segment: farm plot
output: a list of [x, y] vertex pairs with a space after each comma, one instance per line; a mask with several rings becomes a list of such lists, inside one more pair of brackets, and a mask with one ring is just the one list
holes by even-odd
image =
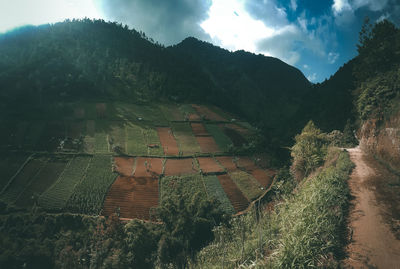
[[201, 149], [201, 153], [214, 153], [221, 152], [213, 137], [209, 136], [196, 136], [197, 143], [199, 144]]
[[115, 171], [122, 176], [129, 177], [133, 175], [134, 168], [135, 164], [135, 158], [118, 157], [114, 157], [114, 163]]
[[198, 173], [198, 168], [193, 158], [184, 158], [180, 159], [167, 159], [165, 164], [165, 168], [164, 175], [169, 176], [181, 175], [190, 174], [194, 174]]
[[174, 198], [174, 195], [185, 198], [191, 200], [197, 192], [203, 199], [207, 199], [207, 197], [201, 175], [197, 174], [195, 175], [175, 176], [171, 176], [163, 177], [160, 181], [160, 205], [169, 197]]
[[69, 199], [66, 206], [67, 210], [72, 212], [95, 215], [99, 214], [106, 194], [111, 185], [114, 181], [116, 177], [116, 174], [112, 172], [111, 157], [107, 156], [94, 156], [91, 161], [83, 178], [76, 186], [72, 195]]
[[184, 117], [182, 113], [182, 112], [177, 105], [169, 104], [160, 104], [159, 107], [167, 120], [170, 121], [184, 121]]
[[192, 106], [197, 112], [200, 116], [206, 120], [213, 121], [226, 121], [228, 120], [211, 110], [207, 107], [202, 105], [197, 105], [193, 104]]
[[179, 154], [179, 151], [177, 141], [176, 142], [174, 135], [173, 137], [172, 129], [168, 127], [161, 127], [157, 128], [158, 135], [165, 155], [173, 155], [175, 156]]
[[209, 198], [218, 200], [221, 204], [221, 209], [228, 214], [234, 214], [235, 210], [221, 185], [216, 175], [211, 175], [209, 176], [203, 176], [203, 180], [205, 187], [207, 193]]
[[137, 117], [138, 118], [142, 118], [143, 121], [150, 122], [154, 125], [157, 126], [168, 126], [168, 122], [164, 116], [164, 114], [157, 106], [153, 106], [147, 105], [146, 106], [131, 104], [134, 113]]
[[[229, 123], [230, 124], [225, 124], [225, 127], [236, 131], [242, 135], [244, 137], [248, 136], [250, 134], [250, 130], [241, 126], [237, 124]], [[242, 124], [244, 124], [243, 122]]]
[[235, 171], [236, 171], [239, 169], [236, 163], [236, 161], [235, 157], [229, 156], [220, 156], [216, 157], [217, 161], [226, 169], [230, 172]]
[[162, 174], [163, 170], [163, 166], [164, 160], [161, 158], [149, 158], [137, 157], [136, 160], [136, 164], [134, 174], [133, 174], [135, 178], [142, 177], [150, 177], [157, 178]]
[[131, 123], [128, 123], [125, 127], [126, 133], [127, 149], [127, 153], [131, 155], [147, 155], [148, 151], [147, 145], [143, 134], [143, 129], [140, 127]]
[[213, 137], [219, 148], [220, 149], [224, 152], [228, 152], [229, 151], [229, 147], [233, 145], [232, 141], [230, 139], [227, 135], [225, 135], [221, 128], [216, 124], [206, 124], [206, 129], [211, 136]]
[[152, 209], [158, 207], [159, 195], [158, 179], [148, 178], [143, 178], [125, 177], [119, 176], [111, 187], [106, 197], [101, 215], [109, 216], [114, 213], [118, 212], [121, 218], [127, 218], [132, 219], [134, 218], [148, 220], [154, 220], [151, 215]]
[[111, 152], [122, 153], [126, 153], [126, 140], [125, 123], [121, 121], [120, 122], [114, 121], [110, 124], [109, 138], [110, 148]]
[[25, 162], [27, 162], [28, 154], [24, 153], [23, 153], [2, 152], [0, 155], [0, 192], [7, 184], [11, 178], [12, 178]]
[[253, 201], [254, 200], [263, 194], [263, 189], [259, 182], [249, 174], [245, 172], [241, 171], [240, 171], [230, 173], [231, 178], [246, 197], [249, 201]]
[[51, 210], [60, 210], [64, 208], [68, 200], [73, 193], [75, 187], [82, 179], [85, 174], [91, 160], [91, 158], [82, 156], [76, 156], [69, 162], [57, 181], [40, 196], [38, 201], [40, 206], [46, 209]]
[[234, 146], [239, 147], [247, 143], [247, 141], [243, 136], [243, 135], [236, 130], [228, 127], [224, 124], [219, 124], [219, 126], [223, 132], [232, 142]]
[[218, 175], [218, 179], [227, 196], [230, 201], [236, 212], [240, 212], [244, 210], [248, 207], [249, 203], [249, 202], [242, 192], [236, 185], [232, 180], [228, 174], [223, 174], [225, 175]]
[[218, 174], [225, 172], [225, 171], [213, 158], [209, 157], [198, 157], [197, 159], [199, 163], [201, 171], [204, 174], [213, 174], [220, 173]]
[[256, 169], [252, 171], [251, 174], [260, 184], [264, 189], [266, 189], [271, 185], [273, 177], [271, 174], [264, 170], [260, 169]]
[[159, 156], [163, 155], [163, 150], [161, 146], [161, 145], [157, 131], [151, 128], [146, 128], [148, 129], [144, 129], [143, 132], [144, 137], [148, 150], [148, 155], [155, 156]]
[[15, 177], [8, 186], [3, 193], [1, 197], [3, 201], [10, 203], [15, 203], [18, 197], [24, 190], [33, 179], [44, 166], [45, 165], [45, 161], [41, 159], [31, 159]]
[[202, 123], [191, 123], [191, 125], [192, 131], [195, 136], [209, 136], [209, 134], [206, 129]]
[[192, 130], [189, 124], [190, 123], [172, 123], [172, 127], [173, 133], [175, 136], [178, 142], [180, 153], [183, 155], [194, 155], [192, 154], [197, 153], [201, 152], [201, 150], [198, 144], [196, 139], [193, 135]]
[[94, 145], [94, 149], [95, 153], [108, 153], [109, 151], [109, 145], [108, 141], [107, 128], [108, 126], [106, 121], [98, 120], [96, 123], [95, 128], [96, 126], [96, 131], [94, 137], [95, 144]]
[[44, 167], [40, 170], [34, 178], [31, 183], [21, 194], [16, 202], [17, 205], [23, 207], [30, 207], [36, 203], [40, 195], [56, 181], [62, 172], [65, 168], [67, 164], [70, 159], [64, 157], [56, 158], [58, 157], [53, 157], [48, 160]]
[[90, 120], [86, 121], [86, 134], [84, 138], [84, 150], [85, 152], [93, 154], [95, 150], [95, 121], [93, 120]]
[[194, 108], [189, 104], [184, 104], [180, 106], [180, 109], [184, 115], [184, 120], [195, 121], [200, 121], [202, 120], [200, 116], [199, 116]]
[[255, 163], [251, 158], [247, 157], [238, 157], [236, 162], [238, 167], [243, 170], [248, 171], [250, 172], [258, 169], [258, 168], [255, 164]]

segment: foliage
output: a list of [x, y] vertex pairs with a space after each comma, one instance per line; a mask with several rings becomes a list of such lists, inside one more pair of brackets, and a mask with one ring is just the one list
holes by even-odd
[[293, 158], [293, 164], [292, 166], [295, 176], [299, 181], [303, 176], [307, 176], [314, 170], [323, 163], [327, 150], [327, 146], [328, 142], [326, 134], [321, 132], [321, 130], [316, 127], [312, 121], [309, 121], [300, 134], [295, 136], [295, 145], [291, 149], [291, 155]]
[[232, 214], [236, 213], [231, 203], [221, 185], [216, 175], [211, 175], [209, 176], [204, 176], [202, 177], [208, 197], [209, 199], [214, 200], [214, 199], [219, 201], [221, 209], [227, 214]]

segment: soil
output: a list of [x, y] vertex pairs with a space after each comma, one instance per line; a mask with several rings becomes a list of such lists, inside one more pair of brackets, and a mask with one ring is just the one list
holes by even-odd
[[392, 174], [372, 157], [365, 154], [360, 148], [348, 149], [352, 161], [354, 162], [356, 166], [349, 181], [349, 186], [354, 197], [349, 218], [349, 225], [351, 240], [346, 249], [348, 256], [344, 261], [344, 267], [349, 268], [400, 268], [400, 240], [395, 238], [398, 231], [398, 226], [392, 224], [398, 222], [400, 212], [398, 195], [399, 189], [393, 192], [393, 186], [386, 183], [394, 181], [396, 177], [398, 183], [398, 177]]
[[251, 158], [245, 157], [239, 157], [237, 161], [237, 166], [241, 169], [245, 170], [246, 172], [250, 172], [258, 169], [258, 168], [255, 164], [255, 163]]
[[232, 180], [228, 174], [223, 174], [225, 175], [218, 175], [218, 178], [220, 183], [236, 212], [240, 212], [244, 210], [248, 207], [249, 203], [247, 199], [236, 185]]
[[175, 176], [187, 174], [194, 174], [198, 173], [198, 170], [194, 163], [192, 158], [186, 158], [182, 159], [167, 159], [166, 163], [165, 164], [165, 170], [164, 174], [167, 176]]
[[163, 159], [161, 158], [151, 158], [137, 157], [136, 160], [136, 165], [134, 173], [135, 178], [136, 177], [149, 177], [158, 178], [158, 176], [162, 174], [163, 168]]
[[214, 153], [221, 152], [214, 138], [210, 136], [196, 136], [196, 139], [200, 147], [202, 153]]
[[265, 189], [266, 189], [270, 186], [272, 182], [272, 178], [267, 172], [267, 171], [260, 169], [256, 169], [252, 171], [251, 174], [261, 185]]
[[189, 121], [200, 121], [201, 119], [202, 118], [198, 115], [193, 113], [190, 113], [188, 116]]
[[205, 174], [212, 173], [220, 173], [224, 172], [224, 170], [213, 158], [209, 157], [198, 157], [197, 159], [199, 163], [200, 167], [200, 168], [202, 171], [202, 173], [207, 173]]
[[194, 135], [197, 136], [208, 136], [210, 135], [207, 131], [202, 123], [191, 123], [192, 130]]
[[158, 206], [158, 179], [146, 178], [123, 177], [119, 176], [111, 187], [111, 188], [105, 200], [102, 215], [109, 216], [116, 212], [119, 212], [121, 218], [126, 218], [131, 219], [136, 218], [146, 220], [152, 219], [150, 211], [154, 208]]
[[133, 175], [133, 171], [135, 163], [135, 158], [117, 157], [114, 158], [115, 170], [119, 175], [128, 177]]
[[166, 155], [173, 155], [175, 156], [179, 154], [179, 150], [177, 142], [174, 136], [173, 135], [171, 128], [167, 127], [159, 127], [161, 128], [157, 128], [158, 135], [165, 154]]
[[202, 116], [207, 120], [216, 121], [227, 121], [226, 119], [208, 108], [204, 106], [196, 105], [193, 104], [192, 107]]
[[238, 169], [237, 165], [233, 157], [231, 156], [219, 156], [221, 157], [216, 157], [217, 160], [228, 172], [237, 171]]

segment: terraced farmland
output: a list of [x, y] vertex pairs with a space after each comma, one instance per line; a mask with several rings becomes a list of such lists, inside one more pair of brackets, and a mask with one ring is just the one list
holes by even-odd
[[231, 214], [245, 210], [249, 203], [261, 195], [271, 184], [275, 171], [258, 167], [250, 156], [231, 156], [232, 148], [247, 143], [247, 137], [254, 132], [250, 125], [239, 121], [231, 122], [232, 116], [212, 106], [181, 104], [144, 105], [115, 103], [85, 103], [81, 102], [57, 108], [57, 114], [51, 114], [28, 121], [23, 119], [7, 123], [7, 131], [1, 134], [0, 147], [3, 151], [0, 161], [0, 180], [1, 200], [22, 208], [29, 208], [35, 205], [51, 212], [70, 212], [93, 215], [101, 214], [106, 216], [118, 211], [122, 218], [137, 218], [154, 221], [153, 211], [170, 195], [190, 197], [197, 193], [205, 199], [214, 199], [219, 201], [224, 211]]

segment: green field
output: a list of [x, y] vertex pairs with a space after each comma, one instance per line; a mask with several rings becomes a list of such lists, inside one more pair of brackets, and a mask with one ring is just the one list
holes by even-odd
[[259, 196], [263, 194], [262, 186], [260, 185], [256, 179], [249, 174], [245, 172], [241, 171], [237, 171], [239, 172], [234, 172], [230, 173], [230, 176], [235, 183], [249, 201], [252, 201], [259, 197]]
[[40, 206], [46, 209], [53, 210], [60, 210], [64, 208], [68, 200], [73, 193], [76, 185], [81, 181], [91, 160], [91, 157], [76, 156], [68, 163], [65, 169], [56, 182], [47, 190], [40, 196], [38, 201]]
[[126, 145], [126, 139], [125, 124], [122, 120], [118, 122], [114, 121], [115, 122], [112, 122], [109, 128], [110, 148], [111, 152], [113, 152], [113, 147], [118, 147], [125, 153], [127, 152]]
[[146, 145], [156, 145], [159, 147], [148, 148], [148, 154], [151, 155], [161, 156], [164, 155], [164, 152], [160, 142], [158, 134], [156, 130], [148, 128], [149, 129], [144, 129], [143, 132], [144, 138], [146, 142]]
[[223, 131], [221, 129], [217, 124], [205, 124], [206, 129], [208, 132], [208, 133], [212, 135], [216, 142], [218, 146], [222, 151], [227, 152], [228, 152], [229, 146], [229, 145], [233, 145], [233, 144], [229, 137], [225, 135]]
[[94, 156], [91, 161], [84, 178], [77, 184], [73, 193], [67, 203], [66, 208], [69, 211], [77, 213], [96, 215], [100, 213], [105, 196], [109, 188], [114, 181], [117, 175], [112, 172], [112, 160], [110, 156]]
[[228, 214], [233, 214], [236, 212], [235, 211], [227, 196], [222, 187], [216, 175], [212, 175], [210, 176], [203, 176], [203, 180], [207, 194], [210, 199], [214, 199], [218, 200], [221, 204], [221, 208]]
[[107, 136], [108, 123], [105, 121], [101, 120], [97, 120], [95, 125], [95, 129], [94, 144], [94, 149], [95, 153], [107, 153], [109, 152], [108, 135]]
[[163, 113], [165, 118], [169, 121], [184, 121], [184, 116], [181, 110], [178, 105], [170, 104], [160, 104], [159, 107], [160, 109]]
[[202, 196], [203, 199], [206, 199], [207, 197], [202, 179], [202, 176], [198, 174], [193, 175], [177, 176], [173, 176], [163, 177], [160, 181], [160, 205], [166, 199], [172, 195], [176, 195], [184, 197], [187, 199], [190, 199], [197, 193]]
[[192, 155], [195, 153], [201, 152], [201, 150], [192, 132], [192, 129], [189, 123], [171, 123], [172, 127], [173, 133], [175, 137], [177, 140], [180, 152], [184, 155]]
[[126, 133], [127, 149], [127, 153], [131, 155], [147, 155], [148, 150], [147, 147], [146, 141], [145, 141], [143, 133], [143, 129], [139, 126], [135, 125], [131, 123], [128, 123], [125, 127]]

